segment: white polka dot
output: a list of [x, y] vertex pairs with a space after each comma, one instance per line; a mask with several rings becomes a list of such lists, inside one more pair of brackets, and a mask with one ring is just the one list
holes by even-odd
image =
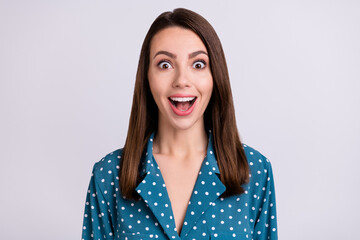
[[[227, 235], [235, 239], [241, 236], [251, 239], [261, 231], [260, 235], [267, 234], [264, 239], [269, 239], [269, 232], [276, 232], [276, 218], [275, 212], [255, 206], [264, 206], [275, 207], [274, 197], [268, 187], [267, 183], [260, 180], [262, 172], [265, 180], [271, 181], [271, 173], [269, 169], [263, 169], [264, 158], [252, 159], [249, 163], [251, 167], [250, 182], [244, 186], [244, 197], [237, 196], [226, 198], [220, 197], [222, 193], [217, 190], [218, 182], [221, 186], [221, 181], [210, 179], [218, 171], [216, 159], [206, 155], [204, 164], [210, 167], [200, 166], [199, 175], [204, 172], [206, 176], [200, 176], [200, 186], [194, 192], [193, 200], [189, 201], [190, 213], [189, 219], [204, 217], [198, 223], [191, 224], [192, 234], [185, 234], [184, 238], [196, 239], [213, 237], [217, 239], [222, 238], [218, 231], [228, 231]], [[164, 188], [166, 188], [161, 175], [159, 166], [154, 161], [151, 154], [147, 154], [149, 159], [142, 162], [144, 172], [154, 177], [142, 180], [144, 192], [138, 188], [136, 192], [140, 194], [147, 193], [145, 198], [140, 197], [138, 201], [126, 200], [119, 189], [119, 177], [113, 171], [113, 166], [102, 168], [96, 166], [99, 170], [109, 173], [102, 175], [98, 173], [98, 180], [102, 184], [93, 186], [87, 190], [87, 197], [92, 200], [86, 201], [85, 215], [86, 223], [83, 227], [89, 235], [92, 234], [90, 227], [97, 219], [102, 224], [94, 227], [95, 231], [103, 232], [99, 238], [104, 238], [115, 233], [108, 231], [103, 231], [106, 224], [110, 224], [110, 219], [114, 219], [117, 223], [115, 227], [116, 234], [115, 238], [120, 238], [121, 233], [132, 232], [126, 238], [130, 240], [132, 235], [136, 236], [145, 230], [149, 239], [162, 237], [153, 232], [161, 233], [165, 229], [170, 229], [172, 233], [168, 237], [172, 239], [179, 239], [171, 212], [168, 212], [170, 204]], [[167, 222], [164, 228], [159, 228], [160, 224], [154, 220], [160, 215]], [[261, 156], [255, 151], [246, 149], [246, 153], [250, 155]], [[257, 225], [267, 228], [254, 230], [246, 227]], [[150, 206], [152, 210], [159, 209], [155, 216], [149, 216]], [[214, 207], [212, 212], [205, 212], [208, 203]], [[209, 195], [215, 195], [213, 201], [205, 201]], [[103, 193], [113, 195], [109, 196], [104, 195], [104, 200], [95, 198], [100, 198]], [[266, 222], [270, 216], [271, 224]], [[185, 220], [183, 225], [190, 225]], [[120, 169], [120, 165], [116, 165], [116, 169]], [[245, 233], [238, 234], [243, 229]], [[215, 154], [209, 150], [208, 154]], [[105, 159], [109, 163], [113, 160]], [[98, 239], [94, 233], [92, 237]], [[197, 231], [200, 223], [201, 228]], [[129, 230], [123, 229], [121, 225]], [[101, 189], [96, 192], [96, 188]], [[205, 204], [204, 208], [200, 207]]]

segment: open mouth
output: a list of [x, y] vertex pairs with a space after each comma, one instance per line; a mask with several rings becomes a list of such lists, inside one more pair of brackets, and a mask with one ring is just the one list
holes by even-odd
[[188, 110], [194, 103], [196, 101], [197, 97], [170, 97], [168, 98], [171, 103], [174, 107], [180, 111], [184, 112]]

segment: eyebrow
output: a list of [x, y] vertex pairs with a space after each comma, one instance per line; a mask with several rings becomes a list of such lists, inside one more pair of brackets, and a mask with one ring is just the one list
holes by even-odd
[[208, 55], [205, 51], [201, 50], [198, 51], [196, 51], [190, 54], [189, 53], [189, 58], [193, 58], [200, 54], [205, 54], [207, 57]]
[[[153, 59], [158, 55], [163, 54], [175, 59], [176, 57], [176, 55], [167, 51], [159, 51], [154, 55]], [[197, 50], [199, 51], [196, 51], [192, 53], [189, 54], [189, 58], [193, 58], [200, 54], [205, 54], [207, 57], [208, 55], [205, 51], [201, 50]]]

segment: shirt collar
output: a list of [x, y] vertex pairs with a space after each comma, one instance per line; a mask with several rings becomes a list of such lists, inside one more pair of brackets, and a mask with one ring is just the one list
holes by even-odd
[[[140, 171], [140, 175], [142, 176], [147, 173], [150, 173], [155, 174], [157, 169], [159, 168], [153, 156], [153, 142], [155, 134], [155, 130], [150, 136], [148, 141], [147, 144], [146, 151], [142, 158]], [[207, 153], [205, 159], [203, 160], [209, 162], [209, 167], [216, 173], [220, 174], [214, 151], [213, 138], [212, 131], [207, 129], [208, 133], [208, 140]]]

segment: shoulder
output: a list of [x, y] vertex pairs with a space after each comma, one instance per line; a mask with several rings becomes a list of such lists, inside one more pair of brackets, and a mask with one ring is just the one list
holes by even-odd
[[243, 148], [249, 165], [250, 174], [254, 176], [259, 175], [266, 175], [271, 171], [271, 165], [270, 160], [259, 151], [252, 147], [246, 144], [243, 144]]
[[98, 178], [105, 179], [113, 176], [118, 173], [120, 167], [120, 163], [122, 154], [122, 148], [115, 150], [107, 154], [97, 162], [94, 165], [93, 170], [93, 174], [95, 178]]

